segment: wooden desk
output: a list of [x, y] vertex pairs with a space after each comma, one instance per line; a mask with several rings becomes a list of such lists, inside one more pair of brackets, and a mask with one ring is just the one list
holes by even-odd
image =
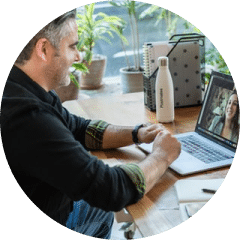
[[[187, 177], [182, 177], [176, 173], [169, 169], [150, 192], [143, 197], [143, 199], [136, 204], [132, 205], [127, 208], [134, 220], [143, 237], [151, 236], [160, 233], [180, 224], [182, 222], [175, 191], [173, 185], [177, 180], [187, 178], [203, 179], [214, 178], [222, 178], [226, 176], [229, 168], [221, 168], [223, 169], [210, 171], [198, 174], [191, 175]], [[156, 117], [155, 113], [148, 110], [144, 105], [143, 100], [144, 96], [142, 92], [138, 93], [134, 93], [108, 97], [104, 98], [94, 98], [81, 101], [79, 100], [75, 102], [75, 106], [84, 111], [87, 116], [91, 119], [102, 119], [116, 125], [134, 125], [147, 122], [156, 123]], [[175, 119], [174, 123], [165, 124], [172, 134], [176, 134], [185, 132], [194, 131], [200, 108], [199, 106], [196, 107], [180, 108], [175, 109]], [[113, 158], [117, 159], [118, 161], [131, 162], [142, 161], [146, 156], [143, 152], [133, 145], [114, 150], [96, 151], [91, 153], [102, 159], [109, 159], [110, 163]]]

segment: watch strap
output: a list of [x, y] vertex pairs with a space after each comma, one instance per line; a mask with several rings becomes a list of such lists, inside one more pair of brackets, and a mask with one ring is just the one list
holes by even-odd
[[141, 125], [136, 125], [133, 131], [132, 132], [132, 139], [135, 144], [140, 144], [141, 142], [139, 140], [137, 134], [138, 136], [138, 130], [142, 127], [144, 127], [144, 124], [139, 124]]

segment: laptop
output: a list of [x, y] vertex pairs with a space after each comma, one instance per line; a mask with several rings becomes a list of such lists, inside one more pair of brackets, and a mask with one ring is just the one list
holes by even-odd
[[[182, 150], [180, 155], [169, 167], [181, 175], [186, 175], [204, 171], [214, 169], [231, 165], [235, 154], [239, 135], [239, 107], [236, 92], [233, 80], [231, 76], [213, 71], [211, 77], [204, 99], [203, 103], [194, 132], [190, 132], [176, 135], [174, 136], [182, 143]], [[231, 120], [233, 128], [231, 132], [225, 130], [224, 126], [225, 113], [227, 109], [227, 118]], [[150, 144], [140, 144], [139, 148], [149, 153], [152, 151], [152, 143]], [[230, 103], [234, 103], [234, 107], [229, 110], [225, 107]]]

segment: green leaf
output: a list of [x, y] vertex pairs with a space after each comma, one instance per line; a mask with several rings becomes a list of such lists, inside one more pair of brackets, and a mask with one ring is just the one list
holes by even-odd
[[71, 66], [74, 67], [76, 70], [86, 73], [90, 72], [89, 71], [85, 64], [83, 63], [75, 63]]
[[123, 4], [112, 1], [109, 1], [110, 4], [116, 7], [121, 7], [122, 5]]
[[155, 13], [159, 13], [161, 9], [160, 7], [153, 5], [152, 5], [146, 9], [140, 14], [139, 18], [142, 19], [146, 17], [147, 16], [151, 15]]
[[[86, 51], [86, 55], [84, 59], [91, 63], [92, 55], [92, 50], [97, 40], [102, 39], [110, 43], [110, 39], [114, 37], [113, 33], [115, 32], [119, 38], [120, 37], [126, 44], [126, 38], [123, 36], [121, 31], [116, 27], [122, 27], [126, 24], [122, 19], [116, 16], [110, 16], [106, 14], [101, 12], [95, 15], [94, 16], [94, 12], [95, 4], [86, 5], [82, 11], [79, 11], [78, 16], [77, 14], [78, 20], [77, 18], [78, 29], [79, 43], [76, 47], [81, 51]], [[108, 36], [102, 36], [106, 34]]]
[[87, 15], [85, 15], [89, 18], [87, 19], [92, 19], [95, 6], [95, 3], [93, 3], [89, 5], [86, 5], [87, 13]]
[[104, 36], [100, 36], [99, 39], [103, 40], [110, 44], [112, 44], [110, 40], [108, 40], [110, 39]]
[[76, 79], [74, 75], [71, 73], [70, 76], [71, 81], [73, 82], [78, 89], [80, 89], [80, 87], [79, 83]]
[[86, 51], [85, 60], [90, 64], [91, 63], [93, 54], [92, 51]]

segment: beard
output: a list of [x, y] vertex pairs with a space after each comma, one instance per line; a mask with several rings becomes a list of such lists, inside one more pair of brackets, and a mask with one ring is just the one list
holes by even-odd
[[[60, 61], [59, 62], [57, 58], [54, 64], [53, 64], [49, 70], [49, 76], [51, 80], [53, 87], [56, 88], [63, 86], [67, 86], [71, 83], [70, 74], [71, 74], [70, 69], [71, 66], [67, 66], [69, 65], [64, 62]], [[51, 74], [51, 78], [50, 76]]]
[[55, 59], [53, 65], [52, 70], [54, 74], [53, 75], [53, 79], [52, 79], [57, 88], [60, 87], [64, 86], [68, 86], [71, 82], [70, 75], [71, 74], [70, 69], [71, 66], [68, 66], [69, 62], [68, 64], [64, 59], [61, 58], [61, 53], [60, 55], [59, 50], [57, 47], [55, 54]]
[[59, 75], [59, 79], [58, 83], [59, 81], [59, 86], [67, 86], [71, 83], [70, 74], [69, 68], [65, 73], [60, 76]]

